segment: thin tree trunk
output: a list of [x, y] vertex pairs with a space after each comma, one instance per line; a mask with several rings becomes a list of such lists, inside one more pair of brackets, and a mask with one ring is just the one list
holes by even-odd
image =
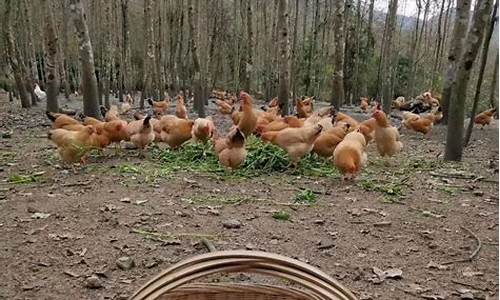
[[283, 115], [288, 115], [289, 109], [289, 85], [288, 87], [289, 79], [289, 52], [288, 23], [288, 0], [278, 0], [279, 2], [278, 12], [279, 12], [278, 18], [279, 42], [279, 49], [280, 53], [279, 64], [279, 87], [278, 98], [279, 102], [283, 105], [282, 111], [281, 111]]
[[152, 96], [151, 89], [154, 71], [154, 45], [153, 30], [152, 17], [151, 13], [154, 0], [144, 0], [144, 32], [145, 40], [144, 59], [144, 63], [142, 73], [142, 90], [140, 104], [140, 108], [143, 109], [144, 107], [144, 101], [146, 97]]
[[335, 53], [334, 64], [333, 87], [332, 85], [333, 90], [331, 98], [331, 103], [336, 109], [340, 109], [340, 108], [344, 102], [344, 85], [343, 81], [344, 73], [343, 75], [344, 53], [344, 39], [343, 35], [344, 31], [343, 27], [344, 9], [344, 0], [335, 0], [335, 10], [334, 15], [335, 19], [334, 24], [334, 35]]
[[52, 8], [49, 1], [45, 0], [42, 0], [43, 10], [44, 8], [45, 29], [45, 33], [44, 35], [47, 52], [46, 73], [47, 80], [46, 85], [47, 103], [46, 110], [52, 112], [59, 112], [58, 102], [59, 86], [59, 79], [57, 67], [58, 65], [58, 39], [55, 31], [54, 16], [52, 12]]
[[294, 23], [293, 40], [291, 56], [291, 66], [290, 83], [292, 94], [292, 99], [293, 105], [295, 105], [296, 93], [296, 83], [297, 79], [296, 60], [297, 42], [298, 26], [299, 0], [295, 0], [295, 8]]
[[311, 95], [313, 92], [314, 85], [316, 79], [313, 72], [312, 73], [313, 64], [316, 60], [317, 36], [318, 31], [319, 15], [320, 6], [319, 4], [319, 0], [315, 0], [315, 7], [314, 20], [312, 28], [311, 27], [312, 33], [312, 40], [309, 44], [309, 55], [307, 65], [307, 73], [306, 88], [306, 94]]
[[494, 67], [493, 75], [491, 83], [489, 98], [490, 104], [491, 107], [495, 107], [498, 111], [498, 106], [495, 95], [498, 90], [498, 79], [499, 59], [499, 55], [497, 52]]
[[24, 76], [25, 72], [23, 69], [25, 68], [22, 62], [19, 58], [20, 56], [16, 46], [14, 42], [14, 38], [12, 32], [11, 20], [11, 15], [12, 5], [11, 0], [5, 0], [5, 5], [3, 23], [3, 30], [4, 40], [6, 44], [6, 48], [9, 62], [12, 69], [18, 92], [21, 100], [21, 104], [23, 108], [30, 108], [31, 103], [26, 87], [24, 80]]
[[443, 88], [441, 105], [443, 113], [443, 123], [447, 125], [448, 119], [448, 106], [450, 102], [450, 99], [454, 98], [453, 92], [455, 91], [457, 67], [457, 60], [459, 60], [462, 54], [462, 49], [468, 26], [471, 2], [470, 0], [457, 0], [457, 4], [455, 22], [448, 57], [448, 66], [444, 76], [444, 86]]
[[[486, 33], [485, 38], [483, 43], [481, 61], [476, 87], [473, 103], [470, 116], [470, 120], [468, 126], [464, 140], [464, 148], [467, 147], [470, 140], [474, 124], [474, 119], [476, 115], [477, 111], [483, 78], [488, 56], [490, 41], [494, 30], [497, 12], [498, 6], [498, 0], [496, 0], [493, 9], [493, 11], [490, 18], [488, 31]], [[496, 68], [499, 66], [495, 66]]]
[[[416, 5], [417, 3], [417, 18], [415, 28], [412, 36], [413, 38], [412, 42], [410, 45], [410, 59], [409, 74], [406, 93], [409, 96], [413, 96], [414, 90], [415, 75], [414, 71], [414, 67], [417, 55], [418, 39], [419, 35], [420, 21], [420, 17], [422, 5], [421, 4], [421, 0], [417, 0]], [[431, 0], [426, 0], [429, 1]]]
[[431, 71], [432, 77], [432, 89], [433, 91], [436, 87], [437, 83], [437, 78], [439, 74], [439, 59], [441, 51], [442, 44], [443, 38], [442, 19], [446, 0], [442, 0], [438, 19], [437, 32], [436, 42], [437, 46], [436, 45], [435, 55], [432, 72]]
[[467, 88], [470, 77], [471, 71], [478, 53], [484, 35], [484, 31], [488, 20], [488, 16], [491, 12], [492, 0], [482, 0], [477, 3], [474, 13], [473, 22], [468, 34], [463, 53], [460, 60], [457, 65], [458, 69], [456, 77], [456, 85], [453, 100], [449, 102], [449, 114], [447, 134], [445, 154], [445, 160], [460, 161], [462, 157], [463, 147], [464, 118], [465, 112], [465, 104]]
[[37, 97], [34, 92], [35, 80], [37, 77], [37, 65], [35, 55], [35, 51], [33, 43], [32, 24], [32, 16], [28, 1], [24, 0], [23, 3], [24, 7], [24, 11], [25, 25], [26, 26], [28, 43], [27, 45], [28, 57], [28, 63], [27, 67], [29, 68], [29, 72], [27, 85], [27, 89], [30, 94], [31, 98], [31, 104], [36, 107], [37, 103]]
[[392, 99], [391, 88], [392, 76], [393, 74], [391, 66], [392, 66], [392, 52], [393, 48], [392, 41], [393, 34], [395, 30], [397, 15], [398, 0], [391, 0], [389, 4], [388, 14], [386, 19], [387, 27], [386, 37], [383, 42], [384, 46], [382, 55], [383, 59], [382, 64], [382, 75], [384, 76], [382, 92], [382, 104], [383, 110], [387, 113], [389, 113], [391, 109]]
[[193, 4], [193, 0], [188, 0], [188, 18], [189, 28], [191, 39], [191, 51], [193, 63], [194, 76], [193, 80], [193, 84], [195, 96], [195, 107], [197, 111], [198, 116], [201, 118], [205, 117], [205, 107], [203, 97], [203, 90], [199, 59], [197, 37], [197, 24], [198, 22], [194, 19], [198, 19], [198, 11], [195, 11], [195, 8]]
[[98, 104], [98, 99], [97, 82], [95, 74], [95, 70], [93, 52], [86, 20], [83, 4], [80, 0], [70, 0], [70, 9], [78, 38], [79, 44], [79, 53], [82, 66], [82, 78], [83, 100], [83, 110], [85, 115], [96, 118], [100, 118], [100, 114]]

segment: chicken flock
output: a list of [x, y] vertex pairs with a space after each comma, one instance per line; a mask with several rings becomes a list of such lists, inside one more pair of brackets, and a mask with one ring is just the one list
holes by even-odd
[[[101, 107], [103, 120], [81, 115], [74, 117], [65, 114], [47, 112], [47, 116], [52, 122], [52, 127], [47, 136], [56, 145], [60, 157], [65, 163], [86, 162], [87, 154], [93, 149], [103, 149], [112, 144], [120, 145], [122, 141], [130, 141], [144, 156], [144, 150], [153, 143], [165, 143], [172, 149], [177, 149], [187, 142], [200, 143], [211, 143], [221, 165], [229, 169], [236, 169], [244, 164], [247, 154], [245, 145], [249, 136], [253, 134], [265, 142], [274, 144], [286, 151], [294, 167], [298, 166], [302, 158], [310, 153], [330, 160], [335, 167], [343, 174], [343, 179], [355, 179], [367, 162], [367, 147], [369, 143], [374, 143], [379, 154], [383, 157], [391, 157], [403, 150], [403, 144], [400, 140], [400, 128], [393, 127], [391, 120], [381, 108], [380, 103], [364, 97], [360, 99], [360, 109], [371, 117], [360, 123], [352, 117], [331, 107], [326, 107], [314, 110], [314, 97], [298, 99], [295, 106], [296, 115], [281, 116], [281, 105], [277, 98], [272, 99], [267, 106], [257, 108], [252, 97], [244, 91], [240, 92], [239, 97], [228, 92], [213, 90], [212, 96], [220, 114], [226, 115], [231, 118], [233, 124], [226, 135], [221, 135], [210, 116], [205, 118], [189, 119], [183, 94], [176, 95], [175, 114], [167, 114], [172, 100], [167, 96], [161, 101], [148, 100], [154, 114], [135, 113], [133, 121], [127, 122], [122, 116], [131, 110], [135, 100], [128, 94], [120, 107], [112, 105], [109, 110]], [[442, 115], [438, 98], [430, 92], [426, 92], [411, 101], [406, 101], [402, 96], [392, 102], [393, 109], [402, 111], [402, 125], [407, 129], [427, 135], [431, 133], [433, 126], [441, 121]], [[490, 124], [495, 110], [491, 109], [476, 116], [474, 122], [483, 126]]]

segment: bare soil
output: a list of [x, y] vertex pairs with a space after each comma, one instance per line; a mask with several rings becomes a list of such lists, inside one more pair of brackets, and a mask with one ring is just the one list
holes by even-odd
[[[498, 299], [498, 126], [474, 130], [472, 144], [466, 151], [463, 163], [446, 163], [442, 161], [445, 133], [444, 126], [436, 126], [430, 138], [403, 130], [404, 153], [387, 161], [380, 158], [373, 145], [369, 146], [369, 165], [354, 184], [335, 178], [298, 176], [291, 173], [250, 178], [237, 178], [181, 171], [162, 175], [160, 162], [151, 158], [139, 159], [135, 151], [107, 149], [104, 154], [92, 157], [88, 165], [64, 169], [58, 159], [54, 147], [45, 137], [51, 123], [45, 118], [43, 105], [26, 111], [8, 102], [4, 93], [0, 98], [0, 263], [0, 299], [124, 299], [152, 276], [176, 262], [207, 251], [200, 242], [201, 237], [212, 240], [217, 249], [250, 249], [268, 251], [296, 258], [318, 267], [352, 290], [361, 299], [462, 299], [469, 289], [475, 299]], [[294, 197], [304, 189], [314, 192], [318, 201], [311, 205], [294, 205]], [[262, 278], [250, 275], [215, 276], [209, 280], [253, 282]], [[402, 277], [382, 280], [374, 273], [374, 269], [401, 269]], [[480, 251], [470, 262], [445, 263], [469, 257], [477, 247], [476, 239], [463, 228], [468, 229], [482, 241]], [[136, 266], [129, 270], [121, 270], [116, 263], [117, 259], [124, 256], [132, 258]], [[93, 275], [99, 277], [100, 288], [88, 288], [87, 278]], [[234, 219], [241, 223], [240, 228], [226, 229], [222, 223]], [[289, 213], [289, 220], [278, 220], [272, 217], [277, 210]], [[230, 122], [218, 115], [215, 120], [221, 126]], [[68, 105], [81, 105], [77, 99]], [[151, 231], [163, 235], [150, 235]]]

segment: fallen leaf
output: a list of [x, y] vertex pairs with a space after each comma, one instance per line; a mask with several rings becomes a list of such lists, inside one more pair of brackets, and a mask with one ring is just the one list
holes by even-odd
[[32, 220], [33, 219], [44, 219], [48, 218], [51, 214], [49, 213], [45, 213], [37, 212], [31, 215]]

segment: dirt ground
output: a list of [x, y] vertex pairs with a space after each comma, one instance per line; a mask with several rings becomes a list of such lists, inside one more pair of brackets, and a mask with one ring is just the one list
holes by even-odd
[[[45, 118], [43, 105], [25, 111], [9, 103], [4, 93], [0, 99], [0, 263], [3, 267], [0, 276], [0, 299], [83, 299], [125, 299], [152, 276], [176, 262], [208, 251], [199, 243], [202, 237], [212, 240], [217, 249], [248, 249], [268, 251], [296, 258], [318, 267], [349, 288], [361, 299], [498, 299], [498, 126], [474, 131], [472, 144], [465, 153], [463, 163], [446, 163], [442, 162], [445, 128], [437, 125], [430, 138], [403, 130], [402, 140], [405, 148], [402, 154], [386, 162], [379, 157], [373, 145], [369, 146], [369, 165], [355, 183], [346, 183], [337, 178], [296, 176], [290, 173], [241, 179], [182, 171], [161, 175], [159, 162], [152, 159], [138, 159], [135, 151], [125, 150], [125, 154], [107, 148], [104, 155], [93, 157], [86, 167], [62, 168], [52, 145], [45, 136], [51, 122]], [[295, 205], [293, 199], [304, 188], [316, 194], [317, 202], [311, 205]], [[212, 280], [253, 282], [257, 277], [250, 275], [213, 276]], [[123, 270], [116, 265], [121, 256], [134, 260], [135, 267]], [[454, 260], [466, 259], [476, 250], [477, 242], [474, 234], [481, 242], [480, 252], [470, 261], [449, 263]], [[272, 218], [278, 210], [290, 215], [289, 221]], [[394, 279], [375, 274], [381, 270], [396, 273]], [[238, 228], [227, 229], [223, 224], [230, 222]], [[70, 105], [80, 105], [77, 99]], [[217, 117], [217, 123], [227, 122]]]

